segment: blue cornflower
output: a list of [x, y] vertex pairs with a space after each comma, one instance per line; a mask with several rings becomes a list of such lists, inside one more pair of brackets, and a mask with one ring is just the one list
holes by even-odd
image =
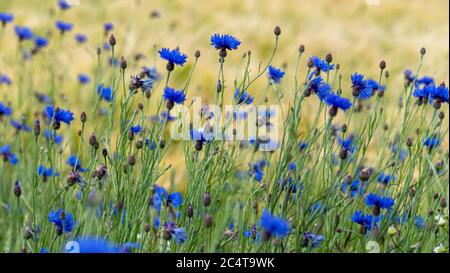
[[141, 88], [142, 92], [151, 92], [154, 86], [154, 80], [150, 78], [145, 78], [147, 79], [140, 80]]
[[41, 165], [40, 165], [37, 170], [37, 175], [39, 176], [43, 176], [44, 178], [54, 176], [59, 176], [59, 174], [58, 172], [54, 172], [52, 168], [45, 168], [45, 166]]
[[328, 72], [332, 70], [334, 70], [334, 64], [329, 64], [327, 61], [320, 58], [316, 56], [314, 56], [310, 58], [310, 61], [315, 69], [309, 76], [309, 80], [310, 79], [314, 76], [316, 76], [316, 77], [320, 75], [320, 72]]
[[142, 71], [148, 78], [153, 80], [154, 81], [158, 81], [161, 77], [160, 73], [158, 72], [156, 67], [149, 68], [145, 66], [142, 69]]
[[429, 76], [424, 76], [424, 77], [417, 79], [415, 83], [415, 88], [413, 94], [413, 96], [418, 98], [421, 99], [426, 98], [426, 100], [429, 96], [430, 91], [435, 88], [435, 83], [434, 78], [433, 78]]
[[295, 171], [296, 167], [296, 166], [295, 162], [293, 162], [289, 164], [289, 170], [291, 171]]
[[25, 26], [20, 26], [16, 25], [14, 29], [17, 36], [18, 36], [19, 40], [19, 41], [28, 40], [32, 39], [34, 35], [31, 29]]
[[84, 34], [78, 33], [76, 34], [75, 35], [75, 41], [76, 39], [77, 43], [82, 44], [88, 41], [86, 40], [88, 39], [86, 35]]
[[178, 104], [182, 104], [185, 100], [186, 98], [185, 94], [183, 90], [176, 90], [172, 88], [168, 87], [165, 87], [163, 95], [163, 98], [168, 101], [174, 103]]
[[256, 181], [261, 182], [264, 175], [263, 170], [264, 166], [265, 168], [266, 162], [264, 160], [256, 162], [253, 166], [253, 170], [252, 173]]
[[251, 238], [254, 244], [260, 241], [261, 235], [259, 231], [258, 233], [258, 228], [254, 225], [250, 227], [249, 228], [249, 229], [245, 231], [244, 230], [243, 236], [247, 238]]
[[280, 81], [284, 75], [285, 73], [285, 72], [270, 65], [268, 69], [268, 74], [269, 80], [271, 80], [275, 83], [280, 83]]
[[9, 13], [1, 12], [0, 13], [0, 23], [1, 21], [3, 28], [7, 23], [11, 23], [14, 19], [14, 15]]
[[81, 167], [81, 164], [79, 158], [78, 158], [74, 155], [70, 155], [68, 159], [66, 160], [66, 164], [70, 165], [73, 169], [74, 170], [81, 172], [85, 172], [86, 169]]
[[177, 192], [175, 192], [170, 194], [169, 195], [165, 189], [159, 186], [155, 185], [153, 189], [154, 193], [152, 197], [152, 204], [153, 206], [158, 212], [159, 213], [164, 202], [166, 202], [176, 209], [183, 203], [183, 199], [181, 193]]
[[8, 106], [5, 106], [1, 101], [0, 104], [0, 119], [4, 116], [10, 116], [12, 113], [12, 108]]
[[181, 66], [186, 62], [187, 57], [188, 56], [180, 52], [178, 48], [171, 50], [167, 48], [162, 48], [159, 52], [161, 58], [165, 60], [170, 64], [172, 65], [175, 64]]
[[51, 105], [46, 107], [46, 112], [47, 116], [50, 120], [54, 120], [58, 122], [63, 122], [69, 125], [74, 119], [74, 114], [71, 112], [70, 111], [59, 108], [58, 111], [55, 112], [55, 107]]
[[273, 216], [269, 211], [265, 210], [264, 210], [261, 217], [260, 224], [264, 230], [266, 238], [268, 238], [271, 236], [281, 237], [285, 237], [289, 233], [290, 227], [289, 222], [285, 219]]
[[61, 10], [66, 10], [71, 8], [71, 4], [69, 3], [65, 0], [58, 0], [58, 5]]
[[25, 124], [22, 122], [21, 122], [14, 120], [11, 119], [10, 122], [11, 125], [19, 131], [23, 130], [23, 131], [27, 132], [31, 131], [31, 129], [29, 125]]
[[142, 131], [142, 127], [138, 124], [139, 125], [133, 126], [131, 127], [130, 130], [131, 131], [135, 134], [137, 134]]
[[298, 144], [298, 146], [300, 150], [304, 150], [308, 147], [308, 143], [303, 141], [300, 141]]
[[72, 214], [62, 209], [60, 209], [56, 211], [53, 210], [48, 214], [49, 222], [54, 223], [55, 226], [58, 234], [67, 233], [71, 232], [74, 228], [75, 224]]
[[395, 180], [396, 178], [395, 176], [386, 174], [382, 172], [383, 173], [380, 173], [377, 179], [378, 182], [381, 183], [385, 184], [386, 185], [391, 181]]
[[2, 84], [11, 85], [12, 83], [12, 81], [8, 75], [4, 74], [0, 74], [0, 84]]
[[210, 39], [210, 43], [217, 49], [220, 50], [236, 50], [241, 43], [240, 41], [231, 35], [227, 34], [213, 34]]
[[122, 245], [116, 245], [111, 243], [104, 238], [92, 237], [81, 237], [75, 239], [76, 245], [72, 241], [67, 243], [65, 247], [65, 251], [69, 253], [129, 253], [135, 248], [140, 248], [139, 244], [133, 243], [126, 243]]
[[406, 69], [404, 72], [404, 76], [405, 80], [408, 85], [412, 83], [416, 78], [412, 71], [410, 69]]
[[356, 148], [354, 144], [355, 140], [354, 138], [355, 138], [353, 134], [351, 134], [345, 139], [344, 139], [338, 136], [336, 139], [338, 143], [341, 147], [341, 148], [346, 150], [352, 153], [356, 150]]
[[366, 80], [364, 79], [364, 75], [358, 73], [354, 73], [351, 77], [353, 93], [353, 95], [357, 97], [358, 99], [363, 100], [371, 98], [375, 93], [375, 92], [379, 90], [381, 91], [385, 91], [386, 87], [382, 85], [379, 85], [376, 81], [372, 79], [368, 79]]
[[366, 184], [361, 182], [359, 179], [356, 179], [356, 180], [349, 184], [347, 181], [344, 181], [341, 187], [341, 191], [345, 193], [347, 193], [348, 192], [351, 197], [354, 198], [357, 194], [361, 197], [364, 193], [365, 188]]
[[57, 29], [59, 29], [62, 34], [66, 32], [68, 32], [72, 30], [73, 26], [73, 24], [71, 23], [69, 23], [58, 20], [59, 21], [56, 21], [55, 25]]
[[442, 84], [438, 86], [433, 88], [429, 91], [429, 102], [432, 103], [436, 100], [439, 103], [444, 102], [449, 103], [449, 91], [448, 87], [445, 86], [445, 84]]
[[242, 92], [238, 89], [237, 88], [234, 94], [234, 98], [237, 102], [237, 104], [245, 103], [245, 104], [249, 105], [253, 103], [254, 99], [255, 98], [246, 92], [248, 91], [242, 91]]
[[111, 45], [107, 42], [106, 41], [103, 45], [103, 49], [106, 51], [112, 50], [111, 49]]
[[312, 215], [319, 213], [326, 213], [328, 210], [326, 206], [319, 201], [313, 204], [313, 205], [309, 207], [308, 212], [310, 214], [314, 214]]
[[11, 165], [16, 165], [18, 162], [18, 160], [15, 154], [11, 152], [10, 145], [5, 145], [1, 147], [0, 148], [0, 154], [3, 158], [5, 161], [9, 161]]
[[323, 235], [316, 234], [309, 232], [307, 232], [303, 234], [304, 244], [307, 245], [308, 245], [309, 242], [313, 248], [317, 248], [320, 247], [321, 241], [322, 243], [325, 239]]
[[78, 80], [80, 84], [88, 84], [90, 81], [90, 77], [88, 75], [80, 73], [79, 75], [78, 73]]
[[332, 89], [330, 85], [324, 82], [321, 76], [318, 76], [313, 79], [310, 82], [308, 86], [308, 90], [309, 90], [317, 95], [321, 101], [323, 101], [331, 91]]
[[105, 87], [103, 83], [102, 83], [98, 85], [97, 90], [97, 94], [99, 94], [101, 98], [109, 102], [111, 102], [113, 99], [113, 95], [112, 88], [108, 86], [109, 87]]
[[420, 216], [416, 216], [414, 217], [415, 221], [415, 226], [419, 229], [423, 229], [425, 226], [425, 221], [423, 217]]
[[167, 223], [166, 222], [164, 226], [167, 232], [172, 235], [176, 243], [179, 244], [184, 243], [187, 239], [187, 235], [185, 230], [186, 229], [177, 227], [175, 223], [171, 222]]
[[331, 106], [330, 112], [330, 116], [334, 116], [337, 114], [337, 110], [341, 108], [344, 112], [345, 111], [351, 107], [352, 105], [351, 101], [347, 98], [340, 97], [340, 96], [333, 93], [329, 93], [325, 98], [325, 103], [330, 106]]
[[372, 215], [366, 215], [361, 211], [356, 211], [352, 216], [352, 222], [359, 224], [363, 228], [360, 230], [364, 232], [361, 233], [366, 233], [366, 231], [370, 231], [373, 227], [377, 227], [377, 222], [379, 221], [379, 217], [376, 217]]
[[113, 30], [114, 27], [112, 23], [108, 22], [103, 25], [103, 26], [105, 33], [106, 34]]
[[382, 197], [372, 193], [371, 193], [366, 196], [365, 202], [367, 206], [372, 207], [374, 208], [373, 213], [375, 215], [379, 215], [380, 211], [380, 209], [383, 209], [390, 210], [394, 204], [394, 200], [392, 198], [388, 197]]
[[430, 148], [431, 149], [437, 147], [441, 144], [441, 139], [436, 137], [430, 137], [426, 138], [423, 142], [423, 146], [424, 145]]
[[42, 48], [47, 46], [48, 45], [48, 41], [45, 37], [39, 36], [37, 36], [34, 41], [36, 49], [37, 48]]
[[61, 144], [64, 138], [63, 135], [57, 134], [54, 132], [50, 130], [46, 129], [44, 129], [44, 136], [48, 141], [52, 141], [57, 144]]

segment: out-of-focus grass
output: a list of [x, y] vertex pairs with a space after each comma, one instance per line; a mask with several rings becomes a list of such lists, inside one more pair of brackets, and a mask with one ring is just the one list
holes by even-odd
[[[385, 108], [397, 107], [397, 99], [402, 87], [402, 71], [406, 68], [416, 69], [419, 60], [418, 49], [423, 46], [427, 48], [423, 73], [448, 82], [449, 74], [449, 2], [444, 0], [419, 1], [415, 0], [380, 0], [380, 5], [369, 5], [363, 0], [294, 0], [278, 1], [258, 0], [238, 1], [167, 1], [163, 0], [149, 1], [130, 0], [100, 1], [79, 0], [81, 4], [63, 13], [57, 8], [56, 1], [1, 0], [0, 11], [7, 11], [15, 14], [14, 24], [27, 25], [40, 35], [54, 35], [47, 53], [34, 62], [28, 73], [33, 73], [33, 85], [26, 90], [30, 92], [38, 90], [47, 91], [50, 74], [48, 68], [52, 55], [58, 52], [58, 69], [55, 75], [67, 79], [56, 91], [67, 96], [70, 107], [78, 115], [83, 109], [83, 101], [92, 89], [81, 90], [76, 83], [77, 73], [84, 72], [92, 75], [96, 61], [95, 48], [100, 47], [108, 39], [103, 34], [102, 24], [111, 21], [114, 25], [114, 33], [118, 40], [117, 56], [124, 55], [130, 65], [127, 74], [137, 73], [142, 65], [156, 66], [163, 72], [164, 64], [156, 55], [156, 49], [166, 46], [172, 48], [179, 46], [182, 51], [188, 54], [192, 63], [194, 51], [198, 48], [202, 53], [198, 67], [194, 73], [188, 97], [201, 96], [204, 101], [213, 94], [217, 72], [217, 53], [209, 44], [209, 36], [216, 32], [233, 34], [241, 40], [242, 44], [237, 52], [232, 52], [226, 60], [225, 69], [226, 78], [230, 79], [235, 75], [242, 56], [247, 50], [252, 50], [252, 66], [255, 71], [259, 62], [268, 59], [273, 45], [273, 27], [278, 24], [282, 30], [278, 52], [274, 60], [276, 66], [286, 65], [287, 75], [281, 88], [288, 92], [298, 45], [305, 44], [307, 56], [316, 55], [323, 57], [328, 52], [333, 52], [334, 62], [340, 64], [343, 77], [343, 93], [350, 96], [349, 74], [358, 71], [376, 79], [378, 72], [378, 64], [381, 59], [386, 60], [391, 76], [385, 100]], [[0, 49], [4, 58], [0, 60], [0, 71], [12, 75], [17, 75], [17, 70], [23, 68], [15, 64], [17, 43], [12, 27], [8, 27], [1, 41]], [[74, 24], [74, 29], [60, 42], [54, 23], [57, 18]], [[73, 36], [77, 32], [87, 34], [89, 38], [88, 45], [80, 47], [76, 45]], [[263, 92], [266, 82], [263, 78], [249, 91], [257, 97]], [[182, 79], [181, 74], [188, 73], [190, 65], [183, 69], [177, 70], [173, 79]], [[136, 63], [132, 60], [136, 52], [143, 53], [147, 58]], [[18, 89], [7, 89], [9, 100], [14, 99]], [[151, 11], [159, 11], [160, 17], [150, 18]], [[181, 156], [174, 154], [166, 160], [171, 161]], [[12, 101], [16, 108], [25, 107]], [[307, 107], [316, 107], [313, 102]]]

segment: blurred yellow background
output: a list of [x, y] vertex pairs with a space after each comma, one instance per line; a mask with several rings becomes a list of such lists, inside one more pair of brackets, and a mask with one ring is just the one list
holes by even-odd
[[[118, 40], [116, 57], [123, 55], [128, 61], [130, 67], [127, 71], [128, 76], [139, 71], [142, 66], [156, 66], [164, 73], [164, 62], [157, 57], [155, 49], [163, 47], [173, 48], [178, 47], [189, 56], [186, 67], [175, 71], [172, 84], [175, 88], [181, 88], [192, 64], [194, 52], [198, 49], [203, 53], [192, 79], [188, 97], [201, 95], [204, 100], [213, 92], [216, 82], [218, 66], [217, 52], [209, 45], [209, 36], [214, 33], [229, 33], [240, 39], [242, 43], [237, 52], [230, 53], [225, 64], [225, 73], [230, 87], [244, 53], [251, 49], [253, 71], [257, 70], [259, 62], [266, 62], [271, 53], [274, 41], [273, 31], [274, 25], [280, 25], [282, 32], [278, 51], [272, 64], [280, 68], [285, 63], [287, 72], [281, 89], [290, 91], [298, 45], [306, 45], [306, 56], [316, 55], [322, 57], [331, 52], [335, 63], [339, 63], [344, 78], [343, 91], [348, 97], [351, 93], [349, 79], [352, 72], [360, 72], [374, 78], [378, 77], [378, 62], [385, 59], [391, 76], [385, 102], [392, 107], [396, 106], [398, 94], [402, 91], [403, 70], [408, 68], [416, 70], [419, 60], [419, 50], [423, 45], [427, 50], [423, 73], [435, 77], [439, 81], [449, 81], [449, 0], [378, 0], [334, 0], [330, 1], [320, 0], [225, 0], [194, 1], [180, 0], [79, 0], [79, 4], [64, 12], [58, 9], [55, 0], [0, 0], [0, 12], [9, 12], [15, 15], [14, 24], [30, 26], [36, 34], [45, 36], [58, 34], [54, 25], [56, 19], [74, 23], [74, 29], [61, 41], [52, 38], [47, 54], [33, 65], [34, 76], [32, 88], [45, 90], [49, 76], [43, 72], [52, 54], [58, 54], [58, 73], [69, 79], [59, 90], [68, 96], [72, 111], [78, 114], [83, 110], [69, 98], [81, 100], [76, 79], [78, 73], [83, 72], [92, 75], [96, 61], [95, 48], [100, 47], [108, 39], [103, 33], [103, 23], [110, 22], [114, 24], [113, 32]], [[14, 64], [17, 44], [12, 27], [8, 26], [1, 40], [0, 72], [14, 76], [21, 67]], [[248, 91], [256, 97], [262, 93], [267, 83], [265, 79], [261, 79]], [[78, 46], [72, 38], [76, 32], [88, 35], [88, 46]], [[144, 54], [146, 59], [135, 63], [132, 57], [138, 52]], [[305, 73], [305, 59], [303, 59], [301, 72]], [[11, 90], [8, 99], [18, 90]], [[159, 17], [151, 16], [157, 11]], [[107, 82], [108, 77], [101, 80]]]

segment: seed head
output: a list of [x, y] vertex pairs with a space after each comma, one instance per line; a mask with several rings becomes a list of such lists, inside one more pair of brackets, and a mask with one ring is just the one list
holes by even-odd
[[381, 70], [384, 70], [386, 67], [386, 63], [383, 59], [382, 62], [381, 60], [379, 66]]
[[427, 48], [423, 47], [420, 49], [420, 53], [422, 56], [426, 54], [426, 49]]
[[80, 115], [80, 119], [82, 123], [85, 123], [87, 120], [87, 116], [85, 112], [82, 112]]
[[325, 61], [326, 59], [326, 62], [330, 64], [332, 62], [333, 58], [331, 53], [328, 53], [326, 56]]
[[194, 58], [199, 58], [201, 54], [200, 50], [196, 50], [194, 56], [196, 57]]
[[203, 197], [203, 204], [205, 207], [209, 207], [211, 203], [211, 196], [210, 192], [206, 192]]
[[281, 34], [281, 28], [278, 26], [277, 25], [274, 29], [274, 33], [277, 37], [278, 36]]
[[109, 38], [109, 43], [113, 48], [116, 44], [116, 39], [112, 33]]
[[300, 53], [304, 53], [305, 51], [305, 46], [302, 44], [301, 44], [298, 49]]

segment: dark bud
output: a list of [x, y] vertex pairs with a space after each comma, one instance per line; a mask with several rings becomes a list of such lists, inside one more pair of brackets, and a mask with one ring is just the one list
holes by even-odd
[[385, 78], [389, 78], [390, 74], [388, 70], [386, 70], [385, 73]]
[[383, 128], [386, 132], [389, 128], [388, 124], [384, 124]]
[[169, 112], [174, 106], [174, 102], [170, 100], [168, 100], [166, 104], [166, 107]]
[[196, 50], [194, 56], [196, 57], [194, 58], [199, 58], [201, 54], [199, 50]]
[[41, 131], [40, 122], [39, 120], [36, 120], [34, 124], [34, 133], [36, 137], [40, 135]]
[[170, 72], [174, 70], [174, 63], [170, 62], [169, 61], [166, 65], [166, 70]]
[[221, 49], [219, 53], [219, 55], [221, 58], [225, 58], [227, 56], [227, 52], [226, 49]]
[[122, 70], [125, 70], [127, 67], [127, 63], [123, 56], [122, 56], [120, 60], [120, 66]]
[[439, 197], [439, 193], [436, 192], [433, 196], [434, 200], [437, 200]]
[[348, 127], [347, 126], [345, 123], [343, 125], [342, 123], [341, 130], [343, 133], [347, 132]]
[[336, 70], [340, 70], [340, 64], [336, 64], [335, 66]]
[[262, 237], [263, 241], [267, 241], [271, 238], [271, 234], [270, 231], [266, 230], [264, 230], [262, 234]]
[[305, 51], [305, 47], [302, 43], [302, 45], [300, 45], [298, 49], [300, 53], [304, 53]]
[[141, 149], [143, 146], [143, 141], [142, 137], [139, 137], [137, 141], [136, 142], [136, 147], [137, 149]]
[[141, 103], [138, 103], [138, 109], [142, 111], [144, 107], [145, 106]]
[[327, 63], [331, 63], [333, 59], [332, 54], [330, 53], [328, 53], [325, 58], [325, 59]]
[[203, 146], [203, 142], [201, 140], [197, 140], [195, 144], [195, 149], [199, 152], [202, 150]]
[[159, 143], [159, 145], [160, 149], [164, 149], [165, 145], [165, 140], [163, 139], [161, 139]]
[[151, 225], [147, 223], [144, 225], [144, 232], [147, 233], [151, 231]]
[[96, 51], [97, 55], [100, 55], [101, 53], [101, 49], [99, 46]]
[[128, 163], [130, 166], [134, 166], [136, 162], [136, 159], [134, 155], [130, 155], [132, 156], [129, 156]]
[[80, 119], [82, 123], [85, 123], [87, 120], [87, 116], [85, 112], [82, 112], [80, 115]]
[[164, 230], [162, 236], [164, 240], [165, 240], [169, 241], [172, 237], [172, 236], [169, 230], [165, 229]]
[[112, 33], [109, 38], [109, 43], [113, 48], [116, 44], [116, 39]]
[[59, 129], [60, 127], [60, 122], [56, 120], [53, 120], [52, 125], [52, 127], [55, 131]]
[[78, 130], [77, 132], [78, 136], [80, 136], [81, 138], [82, 134], [82, 130]]
[[373, 207], [373, 212], [372, 210], [373, 215], [378, 216], [380, 213], [380, 207], [376, 205]]
[[416, 190], [412, 187], [410, 187], [409, 192], [410, 197], [413, 198], [416, 194]]
[[108, 153], [106, 148], [103, 148], [102, 151], [102, 155], [105, 159], [107, 157]]
[[99, 164], [101, 165], [97, 166], [94, 172], [94, 176], [98, 178], [100, 181], [107, 173], [107, 167], [103, 164]]
[[206, 192], [203, 197], [203, 204], [205, 207], [209, 207], [211, 203], [211, 196], [210, 192]]
[[208, 213], [207, 213], [204, 219], [204, 224], [206, 228], [210, 228], [212, 225], [212, 216]]
[[352, 93], [352, 94], [354, 97], [358, 97], [360, 94], [360, 89], [358, 86], [357, 88], [353, 88]]
[[423, 46], [420, 50], [420, 54], [423, 55], [427, 54], [426, 53], [426, 48], [424, 47]]
[[384, 90], [380, 90], [378, 93], [379, 98], [380, 97], [383, 97], [385, 92]]
[[274, 29], [274, 33], [277, 37], [278, 36], [281, 34], [281, 28], [278, 26], [277, 25]]
[[147, 99], [149, 99], [151, 96], [151, 92], [150, 91], [146, 91], [144, 94]]
[[441, 102], [439, 100], [435, 100], [433, 103], [433, 108], [437, 110], [439, 110], [441, 107]]
[[217, 92], [220, 93], [221, 92], [223, 87], [221, 81], [219, 80], [217, 84]]
[[22, 192], [19, 181], [15, 181], [14, 186], [14, 187], [13, 191], [15, 196], [19, 198], [22, 194]]
[[314, 64], [311, 58], [310, 58], [307, 63], [307, 67], [309, 68], [313, 68]]
[[435, 165], [435, 169], [438, 171], [442, 170], [442, 169], [444, 165], [444, 161], [442, 160], [438, 161]]
[[92, 132], [89, 138], [89, 143], [91, 146], [95, 146], [98, 145], [97, 138], [96, 140], [96, 135], [93, 133]]
[[347, 149], [341, 149], [339, 153], [339, 157], [343, 160], [345, 160], [347, 158], [348, 154], [348, 153]]
[[413, 144], [413, 140], [411, 138], [407, 138], [406, 143], [407, 147], [411, 147]]
[[382, 60], [379, 65], [380, 69], [383, 70], [386, 68], [386, 62], [383, 60]]
[[371, 176], [372, 172], [370, 168], [366, 168], [362, 170], [361, 169], [359, 176], [360, 180], [365, 181], [369, 180], [370, 176]]
[[133, 141], [134, 139], [135, 134], [134, 133], [131, 129], [130, 131], [129, 129], [128, 136], [129, 141]]
[[193, 208], [191, 204], [190, 203], [187, 207], [187, 209], [186, 213], [187, 217], [191, 218], [192, 216], [193, 218]]
[[445, 117], [445, 113], [442, 111], [440, 111], [439, 114], [439, 119], [443, 120]]
[[337, 114], [338, 108], [334, 106], [332, 106], [329, 110], [329, 114], [331, 118], [335, 117]]
[[444, 197], [442, 197], [440, 201], [440, 204], [441, 208], [446, 208], [447, 206], [446, 198]]

